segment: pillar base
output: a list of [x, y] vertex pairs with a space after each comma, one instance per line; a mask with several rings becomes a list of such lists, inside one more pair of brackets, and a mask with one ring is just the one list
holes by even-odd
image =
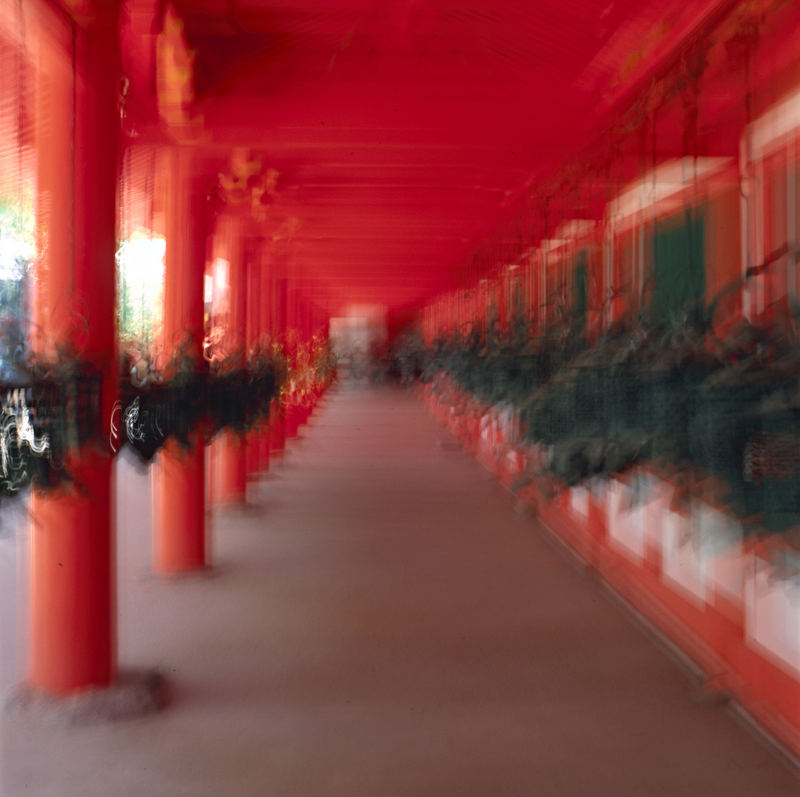
[[[143, 581], [164, 583], [168, 584], [173, 583], [179, 583], [195, 581], [201, 581], [218, 577], [220, 573], [219, 565], [215, 564], [208, 564], [197, 569], [167, 572], [160, 572], [152, 571], [148, 572], [143, 575]], [[206, 511], [206, 515], [211, 515], [212, 511], [210, 509]]]
[[208, 514], [215, 515], [242, 516], [248, 515], [253, 516], [263, 516], [266, 512], [266, 508], [261, 504], [243, 500], [227, 502], [217, 503], [210, 506]]
[[125, 720], [151, 714], [164, 708], [169, 702], [168, 682], [158, 670], [130, 671], [120, 672], [116, 681], [107, 687], [85, 689], [63, 696], [54, 694], [27, 684], [22, 684], [12, 690], [5, 704], [5, 713], [11, 718], [33, 726], [67, 727]]
[[243, 436], [231, 430], [225, 430], [212, 442], [210, 503], [215, 506], [222, 504], [242, 504], [246, 502], [247, 494], [246, 447]]

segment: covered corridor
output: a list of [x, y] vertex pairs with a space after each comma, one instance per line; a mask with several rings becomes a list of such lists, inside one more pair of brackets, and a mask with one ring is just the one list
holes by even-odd
[[3, 694], [0, 795], [458, 795], [779, 795], [797, 792], [800, 751], [800, 0], [0, 0], [0, 684]]
[[[513, 499], [432, 420], [416, 392], [344, 384], [329, 393], [308, 427], [265, 478], [252, 483], [247, 508], [213, 513], [213, 571], [169, 580], [150, 575], [149, 477], [126, 458], [118, 459], [119, 658], [123, 667], [157, 665], [173, 684], [172, 704], [161, 714], [124, 722], [61, 727], [17, 721], [3, 727], [2, 794], [6, 797], [202, 797], [206, 795], [408, 796], [691, 795], [796, 795], [798, 780], [787, 765], [669, 655], [595, 579], [587, 575], [536, 521], [515, 512]], [[0, 579], [4, 607], [13, 601], [8, 568]], [[0, 539], [6, 567], [10, 545], [22, 546], [22, 538]]]

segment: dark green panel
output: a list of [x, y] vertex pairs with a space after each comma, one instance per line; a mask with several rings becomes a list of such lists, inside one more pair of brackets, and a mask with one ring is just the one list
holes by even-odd
[[704, 220], [701, 214], [687, 212], [657, 224], [654, 242], [655, 309], [664, 321], [672, 322], [690, 306], [701, 306], [705, 297], [705, 255]]
[[587, 254], [586, 250], [580, 250], [575, 257], [573, 272], [573, 314], [581, 327], [585, 324], [587, 305], [588, 282], [587, 265]]

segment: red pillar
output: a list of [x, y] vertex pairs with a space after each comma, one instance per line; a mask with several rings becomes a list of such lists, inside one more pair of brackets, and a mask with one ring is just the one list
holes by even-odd
[[[259, 349], [261, 334], [261, 266], [258, 240], [251, 240], [247, 250], [246, 295], [246, 346], [249, 357]], [[247, 475], [259, 473], [261, 469], [261, 421], [256, 426], [248, 430], [246, 437], [246, 471]]]
[[[163, 167], [167, 190], [165, 199], [166, 257], [164, 295], [163, 343], [167, 359], [176, 353], [185, 345], [197, 368], [202, 367], [202, 348], [204, 329], [203, 283], [205, 250], [204, 199], [202, 188], [194, 174], [191, 152], [183, 148], [177, 147], [164, 151]], [[153, 474], [153, 567], [155, 572], [166, 574], [202, 569], [206, 564], [205, 488], [205, 449], [199, 429], [192, 435], [189, 448], [171, 439], [158, 455]]]
[[113, 563], [112, 464], [110, 448], [103, 444], [117, 390], [114, 332], [114, 288], [115, 218], [119, 123], [117, 87], [119, 57], [116, 3], [107, 3], [103, 10], [73, 27], [55, 14], [41, 32], [36, 63], [37, 232], [39, 252], [31, 345], [44, 360], [57, 360], [59, 348], [67, 350], [102, 373], [101, 416], [98, 420], [99, 439], [71, 450], [65, 462], [75, 482], [52, 492], [34, 491], [31, 499], [30, 686], [62, 695], [86, 687], [108, 685], [115, 677], [116, 659]]
[[[273, 273], [273, 301], [274, 315], [271, 326], [272, 330], [273, 345], [282, 349], [283, 354], [288, 357], [288, 351], [285, 346], [287, 323], [287, 279], [279, 273]], [[271, 418], [271, 453], [280, 453], [285, 449], [286, 439], [286, 424], [288, 400], [285, 393], [282, 400], [276, 400], [273, 404], [274, 411]], [[275, 265], [279, 265], [280, 261]]]
[[304, 302], [298, 290], [296, 301], [296, 319], [295, 323], [297, 350], [296, 356], [297, 370], [297, 389], [295, 405], [296, 420], [298, 431], [305, 422], [307, 417], [306, 390], [307, 368], [307, 355], [306, 348]]
[[299, 337], [297, 303], [298, 299], [296, 289], [287, 279], [286, 296], [286, 326], [287, 355], [290, 368], [289, 387], [285, 409], [285, 434], [287, 439], [293, 439], [297, 437], [299, 425], [299, 415], [296, 376], [297, 376], [298, 348]]
[[270, 433], [269, 444], [271, 457], [278, 455], [285, 449], [285, 409], [282, 405], [280, 399], [273, 400], [270, 412]]
[[[263, 346], [270, 346], [270, 325], [272, 321], [270, 303], [271, 294], [270, 273], [270, 266], [267, 248], [264, 241], [260, 241], [258, 252], [258, 282], [256, 288], [259, 294], [258, 332], [260, 341]], [[271, 412], [264, 417], [259, 436], [258, 451], [259, 470], [264, 471], [268, 470], [270, 462]]]
[[[230, 214], [220, 217], [215, 234], [214, 249], [215, 260], [220, 259], [227, 262], [228, 275], [226, 296], [223, 301], [226, 330], [224, 344], [228, 355], [230, 368], [244, 365], [246, 338], [246, 276], [247, 272], [241, 219]], [[211, 501], [218, 504], [230, 504], [241, 503], [246, 500], [246, 437], [233, 429], [226, 429], [219, 434], [212, 446]]]

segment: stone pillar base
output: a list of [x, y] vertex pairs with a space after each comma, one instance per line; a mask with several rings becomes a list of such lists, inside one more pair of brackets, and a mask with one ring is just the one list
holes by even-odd
[[122, 671], [115, 682], [106, 687], [83, 689], [67, 695], [56, 695], [24, 683], [11, 690], [4, 705], [7, 718], [33, 726], [67, 727], [131, 719], [153, 713], [165, 707], [169, 701], [168, 683], [162, 674], [155, 670], [135, 671]]

